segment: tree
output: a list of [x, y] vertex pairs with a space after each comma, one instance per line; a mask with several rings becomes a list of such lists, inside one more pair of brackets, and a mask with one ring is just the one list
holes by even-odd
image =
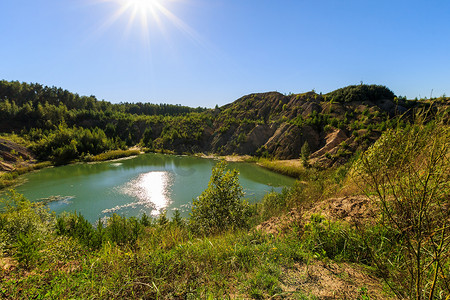
[[308, 160], [309, 160], [310, 153], [310, 149], [309, 145], [307, 141], [305, 141], [305, 142], [301, 148], [301, 158], [304, 166], [307, 167], [309, 166]]
[[198, 198], [193, 201], [192, 213], [190, 215], [190, 223], [191, 227], [196, 233], [203, 234], [212, 234], [222, 232], [231, 229], [241, 228], [247, 226], [248, 220], [249, 207], [248, 202], [242, 199], [244, 194], [238, 178], [239, 173], [237, 170], [225, 171], [227, 165], [225, 161], [221, 161], [215, 165], [212, 170], [212, 174], [207, 188]]

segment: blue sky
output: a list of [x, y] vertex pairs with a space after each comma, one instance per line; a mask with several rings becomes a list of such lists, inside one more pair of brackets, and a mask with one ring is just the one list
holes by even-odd
[[[394, 93], [410, 98], [439, 96], [450, 91], [450, 0], [413, 1], [287, 0], [150, 0], [157, 3], [149, 6], [142, 5], [143, 0], [134, 0], [141, 7], [134, 19], [132, 9], [123, 9], [131, 3], [124, 0], [3, 0], [0, 3], [0, 79], [34, 82], [60, 87], [82, 95], [94, 95], [98, 98], [116, 103], [121, 101], [163, 103], [211, 107], [231, 102], [244, 95], [255, 92], [276, 91], [283, 93], [299, 93], [313, 90], [325, 93], [347, 85], [363, 83], [387, 85]], [[149, 13], [152, 6], [156, 14]], [[145, 16], [148, 24], [142, 24]]]

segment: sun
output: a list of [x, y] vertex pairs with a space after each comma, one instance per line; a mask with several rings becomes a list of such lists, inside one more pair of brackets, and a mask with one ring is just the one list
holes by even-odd
[[171, 36], [175, 30], [182, 32], [188, 38], [198, 45], [203, 46], [207, 44], [200, 35], [192, 28], [173, 12], [175, 6], [191, 0], [92, 0], [98, 3], [107, 4], [111, 5], [112, 9], [112, 13], [99, 27], [98, 31], [101, 32], [106, 30], [114, 25], [121, 24], [127, 36], [132, 36], [136, 33], [140, 33], [142, 41], [149, 47], [161, 36], [170, 45], [172, 45]]
[[122, 5], [135, 8], [138, 9], [150, 9], [159, 4], [160, 1], [158, 0], [122, 0], [119, 2], [122, 2]]
[[190, 31], [190, 28], [170, 10], [172, 2], [183, 2], [186, 0], [95, 0], [98, 2], [111, 4], [115, 7], [114, 12], [101, 27], [108, 27], [121, 20], [127, 22], [127, 31], [132, 30], [133, 27], [139, 27], [142, 32], [146, 35], [155, 28], [157, 28], [162, 31], [165, 31], [164, 27], [171, 24], [184, 31]]
[[162, 0], [117, 0], [119, 5], [122, 12], [130, 12], [133, 17], [137, 17], [138, 15], [141, 19], [147, 19], [147, 22], [150, 16], [155, 17], [159, 17], [158, 12], [161, 12], [165, 10], [164, 1]]
[[115, 0], [118, 7], [116, 13], [117, 18], [125, 16], [129, 18], [129, 25], [139, 22], [142, 28], [146, 30], [150, 25], [151, 22], [155, 22], [159, 27], [161, 24], [161, 16], [167, 14], [168, 9], [165, 7], [167, 0]]

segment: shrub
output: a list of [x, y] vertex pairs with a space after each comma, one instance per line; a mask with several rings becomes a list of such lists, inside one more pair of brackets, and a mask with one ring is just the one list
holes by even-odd
[[38, 259], [40, 255], [39, 251], [40, 249], [40, 245], [39, 240], [37, 236], [31, 232], [26, 233], [28, 234], [21, 233], [17, 236], [17, 240], [14, 244], [15, 251], [13, 255], [18, 261], [20, 266], [25, 267], [23, 268], [28, 269], [33, 266]]
[[309, 157], [311, 153], [309, 145], [307, 141], [305, 141], [305, 142], [301, 148], [301, 158], [302, 162], [305, 167], [309, 167], [309, 161], [308, 163]]
[[[450, 134], [449, 127], [444, 123], [446, 118], [425, 124], [425, 116], [420, 116], [416, 124], [403, 129], [389, 130], [364, 154], [354, 167], [353, 173], [357, 176], [357, 180], [363, 180], [365, 184], [360, 186], [379, 208], [382, 214], [383, 225], [400, 233], [399, 238], [402, 243], [402, 257], [401, 261], [391, 266], [388, 259], [383, 261], [383, 268], [390, 269], [396, 288], [392, 288], [399, 298], [421, 299], [426, 298], [432, 299], [439, 292], [450, 295], [450, 286], [448, 258], [450, 254], [450, 211], [448, 207], [450, 188]], [[399, 269], [403, 274], [395, 276]]]
[[54, 217], [42, 203], [34, 203], [29, 201], [22, 195], [10, 189], [6, 199], [1, 199], [3, 206], [0, 216], [0, 235], [2, 239], [0, 253], [5, 250], [14, 252], [14, 248], [19, 245], [20, 241], [27, 243], [26, 238], [30, 241], [39, 242], [51, 230], [54, 223]]
[[0, 216], [0, 256], [5, 252], [18, 260], [20, 266], [29, 269], [36, 263], [40, 256], [40, 250], [46, 238], [52, 230], [54, 222], [54, 217], [42, 203], [34, 203], [29, 201], [22, 195], [12, 190], [7, 195], [7, 199], [1, 199], [3, 206]]
[[102, 244], [103, 236], [103, 224], [100, 220], [97, 227], [97, 231], [81, 214], [71, 213], [64, 213], [57, 217], [56, 228], [56, 233], [60, 235], [64, 235], [76, 238], [80, 241], [79, 242], [89, 248], [96, 249], [100, 248]]
[[192, 229], [199, 234], [210, 234], [222, 232], [231, 229], [241, 228], [247, 226], [249, 217], [249, 206], [246, 200], [241, 200], [244, 194], [238, 178], [239, 174], [237, 170], [225, 171], [226, 166], [226, 162], [220, 161], [212, 170], [212, 174], [207, 188], [198, 198], [193, 201], [192, 213], [190, 215], [190, 224]]
[[287, 202], [289, 194], [289, 190], [285, 187], [281, 193], [277, 193], [272, 191], [273, 192], [268, 193], [263, 197], [262, 202], [258, 207], [259, 207], [260, 214], [263, 220], [266, 220], [273, 216], [277, 215], [283, 212], [289, 207]]
[[127, 244], [131, 245], [135, 245], [140, 234], [142, 230], [142, 228], [137, 218], [133, 217], [127, 218], [114, 214], [107, 220], [107, 225], [105, 229], [106, 235], [109, 240], [119, 245], [123, 245]]

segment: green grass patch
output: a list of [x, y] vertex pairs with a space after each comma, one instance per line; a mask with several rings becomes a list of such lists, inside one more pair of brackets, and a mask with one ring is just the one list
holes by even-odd
[[0, 139], [4, 139], [15, 143], [25, 147], [29, 147], [31, 144], [31, 142], [23, 137], [18, 135], [14, 133], [6, 133], [2, 132], [4, 133], [0, 133]]
[[41, 169], [53, 165], [49, 162], [39, 162], [41, 163], [32, 164], [27, 166], [19, 167], [14, 170], [10, 172], [6, 172], [0, 175], [0, 189], [2, 189], [15, 185], [19, 182], [19, 176], [32, 171]]
[[86, 161], [90, 162], [94, 162], [111, 160], [121, 158], [138, 155], [140, 154], [140, 150], [114, 150], [110, 151], [93, 156], [86, 157]]
[[256, 163], [265, 168], [275, 172], [295, 178], [302, 178], [306, 176], [308, 172], [309, 171], [302, 166], [295, 164], [289, 164], [285, 161], [273, 160], [262, 158], [257, 161], [258, 162]]

